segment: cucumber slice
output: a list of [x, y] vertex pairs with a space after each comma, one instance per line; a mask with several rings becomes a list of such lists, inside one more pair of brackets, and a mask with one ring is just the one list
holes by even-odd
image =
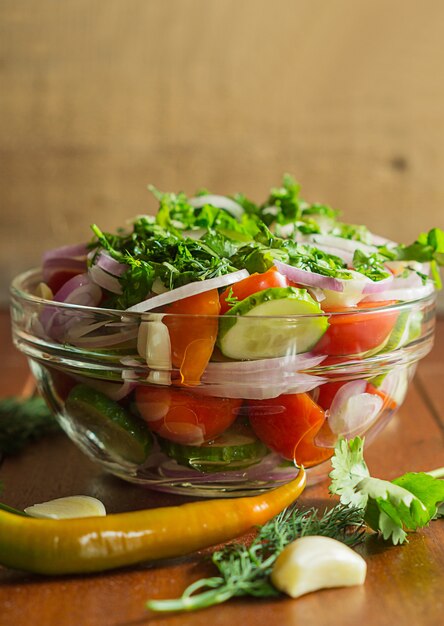
[[103, 449], [112, 456], [138, 465], [143, 463], [147, 458], [152, 444], [152, 436], [148, 428], [143, 421], [133, 416], [106, 395], [84, 384], [79, 384], [72, 389], [67, 398], [65, 406], [66, 413], [78, 424], [92, 433], [95, 439]]
[[404, 311], [399, 316], [386, 344], [384, 347], [384, 352], [394, 350], [403, 347], [419, 337], [421, 333], [422, 312], [418, 311]]
[[212, 441], [201, 446], [191, 446], [179, 444], [165, 439], [158, 438], [161, 448], [165, 454], [181, 465], [187, 466], [202, 472], [233, 471], [241, 469], [257, 463], [269, 452], [266, 446], [258, 439], [250, 428], [233, 426], [221, 435]]
[[[328, 328], [328, 320], [317, 302], [308, 294], [307, 290], [290, 287], [284, 288], [271, 288], [256, 293], [241, 301], [224, 314], [220, 321], [217, 343], [223, 354], [230, 358], [240, 360], [250, 360], [276, 357], [306, 352], [313, 348]], [[299, 315], [314, 316], [305, 318], [290, 319]], [[244, 319], [249, 316], [261, 319]]]

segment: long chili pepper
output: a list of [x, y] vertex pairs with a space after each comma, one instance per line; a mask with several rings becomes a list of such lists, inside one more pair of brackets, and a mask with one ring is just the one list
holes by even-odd
[[12, 568], [51, 575], [100, 571], [121, 567], [144, 561], [181, 556], [237, 537], [256, 525], [262, 525], [292, 503], [302, 492], [306, 483], [305, 470], [301, 468], [296, 478], [282, 486], [258, 496], [195, 502], [184, 505], [117, 514], [101, 517], [60, 520], [36, 519], [17, 515], [0, 510], [0, 564]]

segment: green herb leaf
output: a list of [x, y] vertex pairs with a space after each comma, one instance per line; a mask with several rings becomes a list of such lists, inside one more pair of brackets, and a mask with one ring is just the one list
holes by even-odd
[[393, 483], [409, 491], [419, 498], [426, 508], [430, 519], [435, 517], [437, 513], [437, 504], [444, 502], [444, 481], [438, 479], [424, 472], [418, 473], [408, 473], [394, 480]]
[[392, 274], [385, 268], [384, 263], [386, 260], [383, 256], [378, 253], [366, 254], [361, 250], [357, 249], [354, 253], [353, 260], [353, 265], [354, 269], [374, 281], [379, 281], [389, 277]]
[[444, 500], [444, 483], [435, 477], [424, 473], [412, 473], [406, 474], [391, 482], [371, 477], [363, 456], [364, 440], [357, 437], [347, 442], [344, 438], [338, 442], [332, 462], [334, 468], [330, 474], [332, 481], [330, 487], [331, 493], [338, 494], [343, 504], [354, 504], [365, 508], [364, 518], [371, 528], [382, 533], [383, 539], [391, 539], [394, 544], [403, 543], [406, 539], [406, 531], [413, 531], [428, 524], [437, 514], [437, 504]]
[[365, 478], [370, 476], [369, 471], [363, 457], [363, 453], [364, 441], [358, 437], [349, 441], [341, 438], [336, 446], [334, 455], [331, 461], [333, 469], [330, 473], [331, 483], [329, 489], [332, 494], [336, 494], [340, 496], [341, 502], [345, 505], [351, 505], [365, 508], [367, 501], [366, 494], [357, 490], [357, 485]]

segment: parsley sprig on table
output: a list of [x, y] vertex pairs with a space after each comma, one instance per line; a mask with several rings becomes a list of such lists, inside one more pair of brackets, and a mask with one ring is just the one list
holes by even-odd
[[408, 531], [414, 531], [427, 525], [438, 513], [439, 506], [444, 500], [444, 481], [438, 479], [444, 476], [444, 467], [429, 473], [408, 473], [392, 481], [385, 481], [371, 476], [363, 456], [364, 440], [358, 437], [347, 442], [344, 438], [338, 442], [332, 462], [333, 469], [329, 476], [332, 480], [330, 487], [331, 493], [339, 495], [342, 503], [346, 505], [357, 506], [365, 510], [364, 519], [372, 529], [381, 533], [384, 539], [390, 539], [395, 545], [406, 541]]
[[269, 577], [275, 561], [286, 545], [299, 537], [310, 535], [320, 535], [337, 539], [352, 547], [363, 540], [365, 532], [361, 508], [339, 505], [320, 514], [317, 509], [300, 509], [295, 505], [285, 510], [259, 529], [258, 534], [250, 545], [231, 544], [213, 553], [211, 560], [219, 572], [218, 576], [199, 580], [189, 586], [180, 598], [169, 600], [151, 600], [147, 602], [147, 608], [155, 612], [189, 611], [200, 609], [224, 602], [234, 597], [244, 596], [265, 597], [280, 596], [280, 592], [271, 584]]

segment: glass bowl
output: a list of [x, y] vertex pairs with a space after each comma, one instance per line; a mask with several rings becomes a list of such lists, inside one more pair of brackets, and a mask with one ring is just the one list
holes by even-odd
[[[435, 317], [435, 294], [414, 301], [345, 312], [278, 317], [226, 316], [177, 315], [154, 312], [140, 314], [55, 302], [34, 295], [42, 279], [39, 269], [18, 276], [11, 286], [13, 338], [16, 346], [28, 357], [40, 391], [68, 436], [91, 458], [109, 472], [131, 482], [164, 491], [199, 496], [230, 496], [263, 491], [294, 478], [301, 463], [306, 467], [309, 485], [324, 479], [330, 470], [330, 460], [338, 437], [365, 436], [368, 444], [386, 425], [403, 402], [418, 361], [432, 348]], [[217, 346], [222, 334], [229, 332], [231, 359], [223, 355]], [[314, 330], [328, 326], [328, 330], [317, 343], [309, 346]], [[239, 358], [245, 352], [251, 355], [249, 361]]]

